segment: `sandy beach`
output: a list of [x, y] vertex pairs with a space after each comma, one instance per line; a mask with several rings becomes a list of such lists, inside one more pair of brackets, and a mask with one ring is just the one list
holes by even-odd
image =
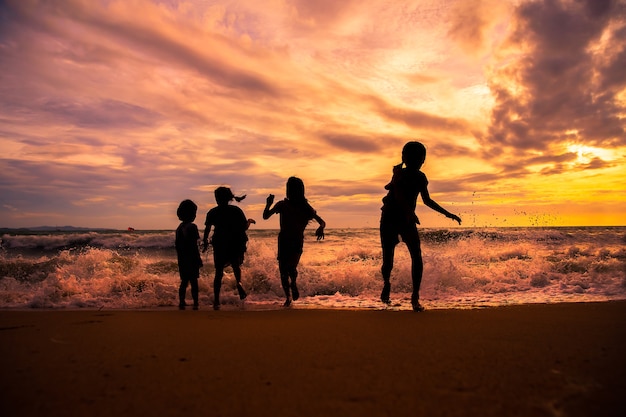
[[626, 408], [626, 302], [510, 306], [476, 310], [434, 310], [425, 312], [282, 309], [263, 311], [180, 311], [174, 310], [126, 311], [0, 311], [0, 416], [178, 416], [186, 415], [235, 416], [621, 416]]

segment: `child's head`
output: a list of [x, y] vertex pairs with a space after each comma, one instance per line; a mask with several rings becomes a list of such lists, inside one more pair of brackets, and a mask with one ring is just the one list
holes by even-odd
[[234, 199], [238, 202], [242, 200], [247, 196], [244, 195], [240, 197], [234, 196], [230, 188], [222, 186], [217, 188], [214, 192], [215, 198], [218, 205], [226, 205]]
[[289, 200], [296, 202], [301, 202], [306, 201], [305, 196], [305, 189], [303, 181], [299, 178], [292, 176], [287, 180], [286, 189], [286, 195]]
[[234, 199], [234, 196], [230, 188], [221, 186], [223, 187], [219, 187], [214, 191], [215, 199], [218, 205], [223, 205], [227, 204]]
[[426, 156], [426, 150], [425, 146], [421, 143], [416, 141], [412, 141], [405, 144], [402, 151], [402, 160], [408, 168], [412, 168], [419, 169], [423, 164], [425, 160]]
[[177, 215], [179, 219], [184, 222], [192, 222], [195, 220], [197, 211], [197, 205], [191, 200], [188, 199], [181, 202], [177, 210]]

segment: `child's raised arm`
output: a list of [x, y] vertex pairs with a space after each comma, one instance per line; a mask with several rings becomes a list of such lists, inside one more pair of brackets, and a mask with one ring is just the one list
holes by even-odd
[[266, 200], [266, 205], [263, 214], [263, 219], [266, 220], [274, 214], [275, 214], [275, 211], [269, 207], [273, 204], [275, 196], [273, 194], [269, 194]]
[[446, 216], [446, 217], [458, 222], [459, 226], [461, 223], [461, 218], [451, 213], [442, 207], [431, 198], [427, 189], [423, 189], [421, 193], [423, 203], [428, 207]]

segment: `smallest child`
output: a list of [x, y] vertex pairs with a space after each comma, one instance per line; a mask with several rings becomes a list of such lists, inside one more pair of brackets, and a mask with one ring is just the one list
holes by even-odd
[[199, 268], [203, 266], [198, 246], [198, 242], [200, 238], [199, 232], [197, 226], [192, 222], [196, 219], [197, 206], [192, 200], [184, 200], [180, 204], [177, 210], [177, 215], [181, 223], [176, 230], [175, 246], [177, 253], [179, 272], [181, 280], [179, 291], [179, 309], [184, 310], [186, 306], [185, 300], [186, 296], [186, 289], [189, 284], [191, 285], [191, 293], [193, 300], [193, 309], [197, 310], [199, 305], [198, 298], [199, 291], [198, 288]]

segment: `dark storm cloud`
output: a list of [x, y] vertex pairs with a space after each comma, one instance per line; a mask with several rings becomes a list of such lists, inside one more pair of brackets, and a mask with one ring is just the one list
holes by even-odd
[[517, 149], [546, 151], [556, 144], [565, 142], [608, 147], [626, 144], [625, 123], [622, 115], [626, 110], [617, 95], [625, 88], [626, 41], [624, 43], [624, 26], [626, 22], [626, 12], [624, 2], [599, 0], [575, 1], [544, 0], [525, 3], [519, 6], [515, 14], [516, 28], [509, 41], [511, 46], [519, 48], [523, 53], [515, 65], [501, 70], [500, 75], [519, 84], [513, 93], [509, 83], [500, 81], [491, 86], [496, 98], [487, 145], [491, 147], [512, 147]]

